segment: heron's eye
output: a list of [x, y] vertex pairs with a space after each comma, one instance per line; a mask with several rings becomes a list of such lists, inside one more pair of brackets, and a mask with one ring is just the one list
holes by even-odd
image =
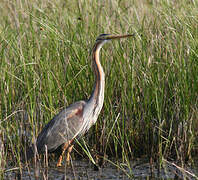
[[109, 34], [100, 34], [99, 37], [104, 36], [111, 35]]
[[109, 34], [100, 34], [97, 39], [98, 40], [104, 40], [106, 36], [111, 35]]

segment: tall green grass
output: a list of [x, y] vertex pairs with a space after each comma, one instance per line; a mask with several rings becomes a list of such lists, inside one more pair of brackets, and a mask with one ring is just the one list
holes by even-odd
[[33, 139], [50, 119], [63, 108], [75, 101], [88, 98], [92, 90], [94, 79], [91, 67], [91, 61], [90, 52], [96, 38], [101, 33], [119, 34], [136, 33], [135, 39], [127, 39], [105, 45], [101, 53], [101, 59], [106, 76], [105, 100], [103, 109], [95, 126], [91, 128], [85, 139], [89, 148], [117, 159], [121, 158], [123, 162], [128, 163], [130, 159], [143, 156], [156, 160], [161, 164], [163, 158], [170, 160], [177, 160], [183, 163], [189, 160], [193, 162], [193, 158], [198, 152], [198, 69], [198, 5], [196, 1], [170, 1], [166, 0], [160, 1], [107, 1], [54, 1], [36, 0], [24, 1], [2, 1], [0, 8], [1, 13], [0, 22], [0, 106], [0, 113], [1, 121], [0, 126], [5, 144], [5, 161], [10, 162], [9, 159], [15, 159], [14, 163], [7, 163], [5, 167], [18, 166], [21, 158], [19, 152], [26, 143], [31, 144]]

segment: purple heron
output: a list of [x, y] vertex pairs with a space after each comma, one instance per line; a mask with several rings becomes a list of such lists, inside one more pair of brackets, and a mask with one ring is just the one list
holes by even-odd
[[[96, 123], [98, 117], [103, 105], [104, 99], [105, 79], [105, 75], [101, 64], [99, 58], [99, 53], [102, 46], [107, 42], [111, 40], [116, 39], [124, 38], [134, 36], [130, 34], [126, 35], [118, 35], [102, 34], [97, 37], [95, 44], [93, 48], [92, 53], [93, 68], [95, 76], [95, 82], [92, 93], [89, 99], [85, 101], [79, 101], [72, 104], [63, 110], [59, 113], [42, 129], [41, 133], [37, 136], [36, 146], [38, 154], [44, 153], [47, 146], [48, 152], [54, 152], [58, 147], [62, 146], [62, 153], [59, 158], [57, 166], [61, 166], [62, 159], [64, 154], [65, 150], [67, 150], [67, 156], [66, 161], [68, 162], [70, 158], [69, 154], [73, 147], [73, 143], [74, 139], [80, 137], [88, 131], [92, 125]], [[27, 160], [34, 156], [34, 151], [31, 147], [27, 152]]]

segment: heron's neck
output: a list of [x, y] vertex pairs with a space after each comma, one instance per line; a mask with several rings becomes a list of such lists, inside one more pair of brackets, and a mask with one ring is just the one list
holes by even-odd
[[93, 64], [93, 68], [95, 76], [95, 81], [94, 88], [90, 97], [88, 101], [92, 106], [93, 108], [94, 124], [102, 108], [104, 100], [104, 96], [105, 80], [105, 75], [99, 59], [99, 53], [100, 51], [101, 45], [99, 45], [100, 47], [99, 47], [96, 45], [93, 50], [94, 53], [92, 54]]

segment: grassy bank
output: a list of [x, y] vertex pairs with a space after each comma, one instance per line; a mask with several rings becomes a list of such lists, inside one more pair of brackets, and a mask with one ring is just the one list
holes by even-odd
[[[48, 121], [63, 108], [75, 101], [88, 98], [92, 90], [94, 78], [90, 64], [91, 64], [90, 52], [96, 38], [101, 33], [121, 34], [136, 33], [136, 39], [126, 39], [119, 42], [114, 41], [106, 45], [102, 51], [102, 62], [106, 76], [105, 100], [103, 109], [95, 126], [91, 128], [89, 132], [84, 139], [89, 150], [96, 151], [127, 162], [132, 158], [144, 156], [157, 160], [161, 163], [162, 159], [177, 160], [183, 163], [187, 161], [193, 161], [193, 157], [197, 156], [198, 150], [198, 43], [198, 5], [196, 1], [140, 1], [121, 1], [111, 0], [107, 2], [89, 1], [35, 1], [1, 1], [0, 8], [1, 13], [0, 22], [0, 116], [1, 122], [0, 126], [5, 148], [3, 159], [8, 162], [11, 158], [15, 161], [7, 164], [9, 166], [19, 166], [21, 147], [31, 143]], [[79, 147], [78, 151], [85, 154]]]

